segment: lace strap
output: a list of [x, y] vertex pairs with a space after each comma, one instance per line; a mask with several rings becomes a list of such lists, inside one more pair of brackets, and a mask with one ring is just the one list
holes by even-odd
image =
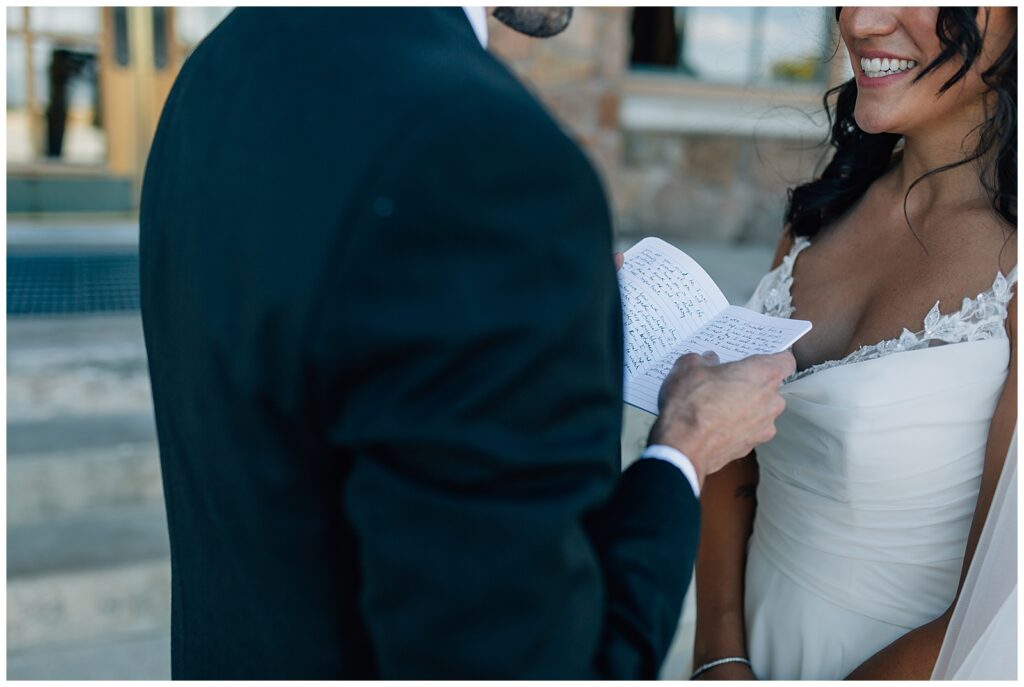
[[[796, 373], [786, 381], [794, 381], [824, 369], [881, 357], [894, 353], [914, 350], [940, 344], [951, 344], [1007, 337], [1005, 322], [1008, 305], [1013, 295], [1012, 287], [1017, 281], [1016, 265], [1007, 276], [998, 271], [992, 287], [973, 298], [964, 297], [959, 310], [943, 315], [940, 310], [940, 301], [936, 302], [923, 320], [924, 328], [916, 333], [905, 329], [899, 337], [864, 346], [839, 359], [828, 360]], [[790, 253], [788, 269], [792, 271], [792, 260], [805, 246]], [[785, 312], [792, 313], [791, 302]]]
[[811, 245], [809, 238], [805, 237], [797, 237], [791, 249], [780, 265], [783, 278], [791, 278], [796, 259], [800, 253]]

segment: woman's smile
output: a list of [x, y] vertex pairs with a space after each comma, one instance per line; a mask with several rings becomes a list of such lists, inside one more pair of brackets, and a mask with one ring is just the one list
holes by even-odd
[[885, 52], [873, 50], [859, 52], [859, 63], [860, 69], [856, 70], [858, 87], [863, 88], [881, 88], [894, 84], [913, 71], [919, 65], [914, 59]]

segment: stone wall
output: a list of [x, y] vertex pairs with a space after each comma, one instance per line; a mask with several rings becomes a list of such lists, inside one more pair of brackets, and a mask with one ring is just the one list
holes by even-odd
[[528, 87], [535, 92], [591, 156], [611, 191], [617, 186], [622, 157], [622, 135], [618, 118], [622, 82], [626, 72], [629, 45], [628, 26], [630, 8], [592, 7], [575, 9], [573, 20], [565, 32], [551, 39], [534, 39], [515, 33], [491, 18], [489, 28], [489, 48], [510, 66]]
[[637, 131], [624, 133], [623, 155], [619, 172], [616, 214], [619, 232], [629, 236], [651, 234], [666, 235], [683, 239], [733, 241], [776, 241], [781, 231], [788, 188], [804, 180], [812, 173], [820, 153], [798, 140], [766, 139], [738, 136], [646, 132]]
[[571, 26], [558, 37], [541, 41], [517, 35], [491, 18], [490, 46], [548, 106], [554, 114], [589, 153], [603, 177], [608, 190], [619, 235], [627, 238], [655, 234], [670, 238], [732, 242], [774, 242], [780, 233], [787, 188], [812, 176], [822, 151], [796, 139], [625, 129], [620, 120], [620, 108], [629, 74], [631, 8], [577, 8]]

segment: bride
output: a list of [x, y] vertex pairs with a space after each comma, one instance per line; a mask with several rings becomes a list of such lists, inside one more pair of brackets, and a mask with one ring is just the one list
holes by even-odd
[[703, 528], [697, 564], [697, 624], [693, 661], [701, 679], [928, 679], [932, 671], [1006, 457], [1016, 418], [1016, 10], [1012, 8], [846, 8], [838, 12], [839, 29], [851, 57], [855, 78], [838, 88], [832, 131], [833, 158], [821, 178], [792, 190], [785, 233], [772, 271], [763, 279], [749, 307], [770, 314], [812, 320], [815, 329], [794, 347], [799, 370], [782, 389], [788, 407], [777, 423], [777, 436], [753, 455], [708, 478], [703, 491]]

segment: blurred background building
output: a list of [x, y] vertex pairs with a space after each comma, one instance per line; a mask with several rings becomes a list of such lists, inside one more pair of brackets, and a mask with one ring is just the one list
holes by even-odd
[[98, 212], [127, 214], [137, 208], [137, 192], [151, 139], [164, 100], [187, 53], [230, 9], [226, 8], [173, 7], [7, 7], [7, 117], [8, 213]]
[[[7, 7], [7, 128], [8, 502], [7, 658], [9, 678], [165, 678], [169, 676], [169, 562], [157, 450], [138, 307], [137, 207], [142, 171], [163, 102], [188, 52], [230, 11], [228, 7]], [[733, 303], [745, 300], [766, 268], [781, 227], [787, 188], [815, 173], [826, 132], [820, 102], [826, 87], [850, 76], [848, 64], [837, 44], [834, 15], [823, 7], [578, 8], [570, 29], [555, 39], [540, 42], [519, 36], [491, 21], [491, 49], [509, 63], [589, 152], [600, 170], [611, 198], [620, 248], [653, 233], [674, 242], [705, 265]], [[686, 671], [693, 610], [687, 613], [665, 675], [677, 677]]]

